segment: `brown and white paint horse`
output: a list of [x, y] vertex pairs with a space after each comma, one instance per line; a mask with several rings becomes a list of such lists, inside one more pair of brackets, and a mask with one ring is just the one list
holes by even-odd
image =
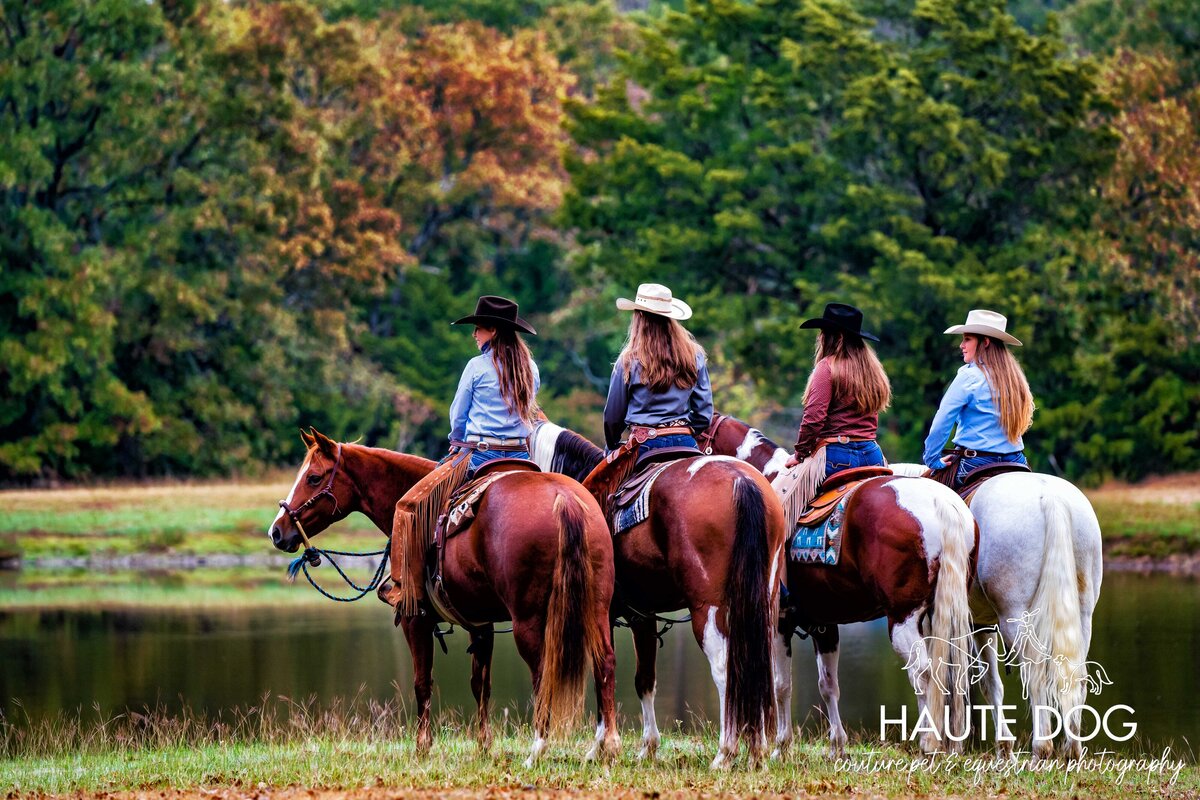
[[[614, 756], [619, 749], [614, 686], [615, 661], [609, 619], [614, 574], [611, 536], [598, 504], [579, 483], [561, 475], [515, 471], [498, 479], [485, 493], [471, 526], [446, 542], [442, 580], [452, 606], [471, 622], [472, 689], [478, 705], [478, 742], [486, 751], [492, 739], [488, 718], [495, 623], [511, 619], [516, 648], [529, 666], [535, 693], [535, 738], [527, 764], [543, 753], [551, 727], [567, 725], [581, 713], [587, 665], [592, 664], [600, 721], [588, 758]], [[308, 450], [293, 487], [268, 531], [275, 548], [294, 553], [304, 539], [296, 520], [310, 538], [356, 510], [366, 515], [385, 535], [392, 532], [394, 509], [405, 492], [434, 468], [434, 461], [388, 450], [335, 442], [316, 432], [303, 434]], [[418, 715], [417, 748], [424, 753], [431, 745], [430, 713], [435, 617], [425, 615], [399, 618], [412, 655]]]
[[[687, 458], [670, 464], [656, 479], [651, 490], [648, 519], [615, 537], [616, 584], [613, 613], [626, 618], [632, 630], [637, 658], [635, 688], [641, 701], [643, 722], [641, 758], [653, 758], [660, 739], [654, 711], [655, 669], [658, 641], [654, 615], [687, 608], [695, 637], [708, 659], [720, 702], [720, 745], [712, 765], [715, 769], [730, 764], [743, 737], [754, 762], [766, 754], [768, 733], [776, 718], [772, 643], [777, 625], [779, 590], [785, 556], [783, 508], [763, 475], [737, 459], [716, 456]], [[603, 451], [579, 435], [548, 422], [540, 425], [531, 438], [531, 456], [544, 469], [583, 479], [604, 457]]]
[[[840, 755], [848, 741], [839, 714], [838, 654], [839, 640], [838, 625], [887, 617], [893, 650], [902, 658], [922, 711], [926, 709], [938, 732], [922, 736], [923, 750], [960, 749], [945, 733], [944, 724], [948, 719], [954, 736], [964, 734], [969, 723], [963, 695], [953, 692], [947, 697], [940, 688], [961, 685], [958, 673], [967, 666], [949, 643], [971, 633], [967, 594], [976, 529], [968, 508], [954, 492], [935, 482], [903, 477], [880, 477], [869, 480], [855, 492], [846, 507], [841, 556], [838, 565], [789, 563], [786, 576], [791, 610], [782, 627], [788, 639], [797, 626], [810, 632], [816, 650], [819, 689], [829, 717], [831, 750]], [[717, 416], [711, 429], [701, 437], [714, 454], [734, 455], [760, 469], [769, 480], [779, 478], [790, 453], [747, 424], [731, 417]]]

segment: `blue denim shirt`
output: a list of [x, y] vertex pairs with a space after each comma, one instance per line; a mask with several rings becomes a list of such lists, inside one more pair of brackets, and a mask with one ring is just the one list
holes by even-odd
[[1001, 424], [998, 410], [992, 400], [990, 385], [983, 371], [972, 362], [961, 367], [944, 395], [925, 442], [923, 462], [931, 468], [941, 468], [941, 450], [956, 422], [958, 427], [953, 442], [962, 447], [999, 453], [1014, 453], [1023, 450], [1023, 443], [1020, 438], [1014, 443], [1008, 440]]
[[[481, 354], [468, 362], [462, 374], [450, 411], [451, 430], [449, 439], [461, 441], [470, 434], [500, 437], [527, 437], [531, 429], [514, 413], [509, 411], [500, 391], [499, 380], [490, 345], [485, 344]], [[540, 385], [540, 374], [536, 363], [531, 360], [535, 395]]]
[[642, 382], [640, 365], [635, 362], [630, 372], [630, 382], [626, 383], [623, 365], [619, 362], [614, 366], [604, 413], [604, 428], [607, 447], [611, 450], [619, 444], [621, 433], [627, 425], [653, 426], [679, 419], [686, 419], [694, 432], [704, 431], [711, 424], [713, 407], [711, 387], [704, 354], [697, 353], [697, 382], [693, 387], [683, 389], [673, 386], [662, 392], [653, 392]]

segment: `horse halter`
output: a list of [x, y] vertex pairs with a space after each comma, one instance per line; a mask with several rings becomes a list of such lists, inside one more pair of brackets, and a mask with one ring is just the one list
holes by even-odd
[[342, 443], [338, 442], [336, 458], [328, 479], [321, 489], [300, 506], [294, 509], [289, 506], [286, 500], [280, 500], [278, 504], [285, 512], [296, 527], [305, 546], [306, 551], [312, 549], [312, 544], [299, 518], [300, 514], [322, 497], [328, 495], [334, 504], [334, 515], [341, 511], [337, 498], [332, 491], [332, 487], [337, 475], [342, 458]]

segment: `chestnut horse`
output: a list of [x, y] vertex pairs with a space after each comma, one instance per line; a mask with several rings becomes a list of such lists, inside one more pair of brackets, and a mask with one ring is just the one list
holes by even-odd
[[[967, 594], [976, 529], [967, 507], [954, 492], [935, 482], [903, 477], [876, 477], [857, 488], [846, 506], [840, 561], [835, 565], [788, 562], [789, 605], [781, 629], [788, 638], [797, 627], [811, 633], [817, 658], [819, 689], [829, 717], [831, 751], [842, 754], [847, 740], [838, 709], [838, 625], [887, 617], [893, 650], [902, 658], [922, 711], [927, 710], [937, 731], [921, 737], [923, 750], [959, 749], [959, 744], [944, 736], [947, 723], [957, 738], [969, 725], [964, 697], [958, 691], [945, 696], [941, 687], [961, 686], [960, 674], [967, 666], [960, 651], [950, 645], [971, 632]], [[790, 454], [744, 422], [718, 414], [709, 430], [699, 438], [713, 454], [735, 455], [762, 470], [767, 479], [778, 479]]]
[[[613, 614], [626, 618], [632, 631], [637, 659], [635, 685], [643, 712], [642, 758], [653, 758], [660, 738], [653, 705], [656, 684], [655, 665], [658, 644], [655, 615], [684, 608], [689, 609], [694, 636], [708, 658], [720, 701], [720, 743], [712, 767], [728, 766], [744, 736], [753, 762], [765, 753], [768, 732], [776, 719], [772, 642], [778, 615], [778, 596], [784, 558], [783, 508], [763, 475], [736, 459], [721, 457], [691, 457], [668, 464], [650, 489], [648, 519], [615, 536], [616, 585]], [[530, 438], [530, 454], [542, 468], [582, 479], [604, 458], [604, 452], [579, 435], [548, 422], [541, 424]]]
[[[604, 518], [594, 499], [575, 481], [560, 475], [517, 471], [501, 477], [487, 489], [470, 526], [445, 542], [442, 581], [452, 607], [469, 623], [472, 659], [471, 687], [478, 705], [478, 742], [485, 751], [492, 743], [488, 719], [494, 623], [511, 619], [516, 647], [530, 668], [535, 696], [535, 739], [527, 765], [544, 751], [550, 728], [568, 725], [582, 712], [585, 676], [589, 660], [593, 669], [600, 723], [588, 758], [616, 755], [619, 747], [614, 688], [615, 661], [609, 619], [613, 582], [612, 544]], [[268, 531], [275, 548], [294, 553], [303, 541], [356, 510], [366, 515], [384, 534], [392, 534], [394, 509], [403, 494], [436, 466], [433, 461], [388, 450], [334, 442], [316, 432], [302, 434], [309, 448], [293, 487]], [[425, 614], [399, 618], [412, 655], [418, 716], [417, 747], [423, 753], [431, 747], [430, 712], [434, 634], [439, 619]]]
[[[1058, 667], [1065, 662], [1071, 671], [1085, 670], [1092, 632], [1092, 619], [1103, 577], [1102, 541], [1098, 519], [1086, 496], [1072, 484], [1055, 476], [1026, 472], [1008, 472], [987, 479], [973, 494], [970, 509], [981, 531], [975, 579], [970, 601], [975, 623], [985, 626], [975, 634], [976, 647], [988, 669], [982, 686], [986, 702], [997, 708], [1003, 703], [1003, 686], [999, 672], [997, 635], [1007, 643], [1010, 663], [1019, 660], [1022, 685], [1031, 705], [1053, 708], [1064, 722], [1058, 749], [1071, 758], [1079, 758], [1083, 752], [1079, 739], [1066, 736], [1066, 729], [1080, 731], [1079, 707], [1085, 702], [1089, 681], [1065, 680]], [[1049, 714], [1037, 715], [1032, 747], [1034, 758], [1051, 758], [1055, 749]], [[1012, 740], [1003, 715], [995, 715], [996, 745], [1002, 754], [1011, 753]], [[893, 464], [896, 473], [919, 476], [929, 473], [923, 464]]]

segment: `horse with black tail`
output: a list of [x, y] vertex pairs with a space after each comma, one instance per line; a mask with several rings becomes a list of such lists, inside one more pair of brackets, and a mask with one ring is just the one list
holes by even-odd
[[[848, 740], [838, 710], [840, 691], [838, 680], [839, 625], [887, 617], [893, 649], [903, 660], [922, 715], [927, 715], [934, 731], [923, 733], [921, 747], [928, 752], [944, 749], [957, 752], [969, 727], [965, 693], [948, 687], [962, 687], [961, 673], [969, 666], [953, 643], [971, 635], [971, 621], [967, 598], [976, 529], [967, 507], [954, 492], [934, 482], [885, 475], [864, 481], [847, 499], [840, 528], [841, 552], [836, 564], [788, 562], [789, 611], [785, 614], [781, 652], [789, 655], [791, 633], [798, 628], [811, 634], [816, 652], [819, 688], [829, 718], [831, 752], [840, 756]], [[789, 453], [755, 429], [732, 417], [717, 415], [709, 431], [697, 438], [714, 454], [734, 455], [749, 462], [777, 483], [782, 476]], [[790, 735], [790, 719], [780, 729], [781, 747]]]
[[[488, 720], [494, 623], [511, 620], [517, 650], [529, 666], [535, 695], [534, 741], [527, 764], [542, 754], [552, 731], [571, 725], [582, 714], [585, 680], [589, 665], [593, 674], [600, 721], [588, 758], [615, 756], [619, 748], [614, 689], [615, 664], [609, 619], [613, 582], [613, 551], [607, 525], [593, 497], [571, 478], [531, 471], [502, 471], [498, 464], [492, 480], [474, 501], [473, 518], [466, 518], [457, 532], [440, 540], [430, 558], [436, 565], [436, 590], [430, 589], [431, 600], [471, 634], [472, 688], [478, 707], [478, 742], [485, 751], [493, 740]], [[357, 510], [364, 514], [384, 533], [391, 534], [398, 500], [437, 466], [429, 460], [388, 450], [334, 442], [316, 432], [302, 434], [308, 449], [295, 483], [268, 532], [276, 548], [292, 553], [334, 522]], [[441, 620], [431, 610], [413, 615], [396, 615], [412, 653], [418, 714], [417, 749], [427, 753], [432, 743], [430, 715], [434, 637]], [[380, 597], [394, 606], [396, 591], [381, 586]]]
[[[769, 730], [776, 725], [775, 680], [772, 645], [778, 614], [780, 582], [784, 566], [784, 528], [782, 507], [767, 481], [757, 471], [736, 459], [724, 457], [693, 457], [667, 463], [649, 486], [645, 518], [615, 536], [616, 589], [613, 612], [627, 620], [633, 634], [637, 661], [635, 687], [642, 704], [643, 726], [641, 758], [653, 758], [660, 739], [654, 709], [658, 636], [656, 615], [685, 608], [690, 611], [693, 634], [707, 657], [720, 699], [720, 746], [712, 764], [715, 769], [730, 764], [743, 740], [754, 762], [766, 755]], [[542, 467], [584, 479], [606, 456], [582, 436], [545, 422], [530, 436], [530, 456]], [[597, 486], [595, 477], [584, 486], [606, 500], [613, 486]]]

